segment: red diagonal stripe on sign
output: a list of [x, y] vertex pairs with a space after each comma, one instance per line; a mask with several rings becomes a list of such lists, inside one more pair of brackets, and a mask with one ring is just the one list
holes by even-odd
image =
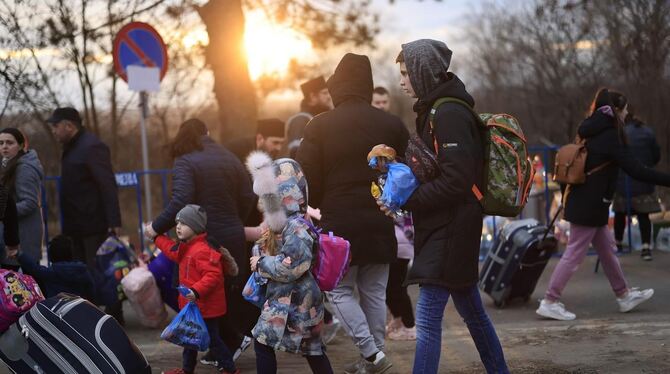
[[150, 67], [156, 67], [156, 65], [141, 49], [127, 34], [121, 35], [121, 40], [137, 55], [145, 66]]

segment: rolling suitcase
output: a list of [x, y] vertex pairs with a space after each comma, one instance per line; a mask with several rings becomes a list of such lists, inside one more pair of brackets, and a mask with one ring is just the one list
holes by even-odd
[[50, 298], [38, 303], [19, 319], [0, 339], [0, 359], [15, 373], [75, 374], [82, 373], [111, 374], [136, 374], [151, 373], [151, 369], [145, 357], [131, 341], [118, 323], [110, 316], [103, 313], [96, 307], [84, 299], [70, 295], [60, 294], [59, 296]]
[[548, 261], [556, 251], [557, 242], [550, 230], [554, 223], [555, 217], [549, 229], [534, 219], [526, 219], [510, 222], [502, 228], [494, 242], [492, 249], [488, 254], [480, 271], [479, 288], [490, 296], [497, 307], [504, 307], [509, 300], [516, 298], [521, 298], [525, 301], [529, 300]]

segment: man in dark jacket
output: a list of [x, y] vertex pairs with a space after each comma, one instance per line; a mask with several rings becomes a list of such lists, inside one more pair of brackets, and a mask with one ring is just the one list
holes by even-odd
[[303, 136], [306, 125], [313, 117], [319, 114], [332, 109], [334, 105], [323, 75], [303, 83], [300, 87], [303, 94], [303, 99], [300, 105], [300, 111], [288, 119], [286, 123], [286, 142], [287, 152], [290, 157], [294, 158]]
[[[73, 259], [85, 263], [91, 272], [96, 272], [96, 251], [110, 233], [120, 233], [121, 220], [116, 181], [112, 166], [109, 148], [99, 138], [84, 129], [79, 113], [75, 108], [66, 107], [56, 109], [47, 121], [52, 127], [53, 134], [57, 141], [64, 145], [61, 164], [61, 178], [60, 203], [62, 218], [62, 233], [72, 238], [74, 246]], [[113, 305], [107, 305], [105, 311], [123, 325], [124, 321], [121, 301]]]
[[111, 232], [118, 232], [121, 225], [121, 220], [116, 181], [112, 167], [109, 148], [93, 134], [85, 130], [79, 112], [72, 108], [57, 108], [47, 122], [52, 125], [52, 131], [56, 140], [63, 144], [60, 198], [63, 234], [70, 236], [74, 243], [74, 259], [82, 261], [93, 270], [96, 266], [95, 257], [97, 249]]
[[[373, 146], [383, 143], [392, 147], [400, 154], [404, 154], [408, 138], [408, 131], [399, 119], [370, 105], [373, 87], [370, 63], [366, 56], [346, 54], [327, 83], [335, 105], [335, 109], [317, 116], [306, 126], [304, 139], [297, 153], [297, 160], [302, 166], [308, 181], [310, 193], [309, 205], [321, 209], [322, 216], [321, 225], [325, 232], [331, 231], [351, 242], [352, 261], [350, 270], [330, 296], [336, 314], [365, 359], [345, 368], [346, 373], [366, 372], [377, 373], [387, 371], [391, 364], [383, 352], [386, 319], [385, 292], [390, 261], [395, 260], [397, 247], [392, 220], [380, 212], [370, 192], [371, 183], [375, 178], [375, 173], [368, 167], [366, 159], [368, 153]], [[356, 287], [361, 297], [360, 305], [354, 296]]]
[[443, 42], [423, 39], [404, 44], [396, 62], [400, 63], [401, 87], [410, 97], [417, 98], [413, 111], [417, 112], [416, 131], [426, 147], [435, 154], [440, 171], [436, 178], [419, 186], [404, 207], [412, 212], [415, 228], [415, 258], [406, 283], [421, 284], [416, 310], [417, 342], [413, 373], [429, 374], [438, 372], [441, 344], [442, 319], [448, 298], [452, 297], [457, 310], [466, 323], [488, 373], [508, 373], [502, 350], [494, 329], [483, 307], [477, 287], [478, 275], [478, 260], [482, 221], [482, 208], [473, 192], [473, 186], [481, 186], [483, 178], [483, 144], [478, 122], [466, 106], [448, 101], [433, 110], [433, 105], [438, 99], [446, 97], [457, 98], [474, 108], [474, 101], [459, 78], [448, 70], [452, 53]]

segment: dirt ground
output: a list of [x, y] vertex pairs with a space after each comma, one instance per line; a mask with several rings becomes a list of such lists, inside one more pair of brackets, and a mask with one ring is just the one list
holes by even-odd
[[[568, 285], [563, 298], [567, 308], [578, 315], [575, 321], [567, 322], [543, 320], [535, 315], [537, 299], [541, 298], [557, 259], [553, 259], [544, 273], [529, 304], [514, 303], [503, 309], [497, 309], [486, 295], [482, 296], [500, 337], [511, 372], [524, 374], [539, 373], [555, 374], [628, 373], [670, 373], [670, 254], [658, 253], [653, 262], [643, 262], [636, 254], [626, 255], [620, 258], [630, 286], [653, 287], [656, 291], [654, 298], [634, 311], [626, 314], [618, 313], [616, 302], [602, 271], [594, 273], [595, 256], [589, 256]], [[453, 307], [449, 305], [445, 313], [440, 366], [440, 373], [467, 374], [484, 373], [477, 352], [465, 326]], [[137, 322], [129, 305], [125, 307], [128, 333], [147, 357], [156, 373], [181, 365], [181, 348], [159, 340], [160, 331], [143, 328]], [[358, 355], [350, 339], [342, 331], [328, 347], [328, 354], [336, 373], [342, 373], [342, 366], [357, 359]], [[387, 341], [387, 352], [394, 364], [392, 373], [410, 373], [414, 354], [414, 342], [401, 342]], [[302, 357], [286, 354], [278, 354], [279, 373], [288, 374], [310, 373], [306, 363]], [[243, 373], [255, 373], [254, 348], [249, 348], [236, 363]], [[199, 366], [197, 373], [217, 373], [212, 368]], [[410, 287], [410, 294], [415, 301], [418, 291], [417, 287]]]

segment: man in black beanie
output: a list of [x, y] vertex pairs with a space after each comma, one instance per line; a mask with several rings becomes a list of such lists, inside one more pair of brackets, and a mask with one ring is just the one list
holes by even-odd
[[290, 157], [295, 159], [295, 154], [302, 138], [305, 127], [310, 120], [315, 116], [326, 111], [333, 109], [333, 103], [323, 75], [303, 83], [300, 87], [304, 97], [300, 105], [300, 111], [288, 119], [286, 123], [286, 132], [287, 150]]

